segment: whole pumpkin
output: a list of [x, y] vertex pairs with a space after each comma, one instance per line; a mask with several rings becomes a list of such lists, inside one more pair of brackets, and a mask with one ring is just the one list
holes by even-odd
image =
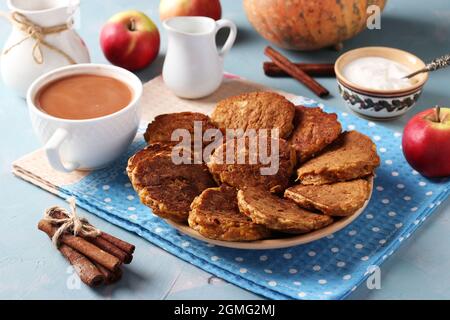
[[358, 34], [365, 28], [368, 17], [367, 8], [371, 5], [376, 5], [383, 9], [387, 0], [243, 0], [244, 8], [251, 24], [264, 38], [282, 48], [298, 50], [314, 50], [337, 44]]

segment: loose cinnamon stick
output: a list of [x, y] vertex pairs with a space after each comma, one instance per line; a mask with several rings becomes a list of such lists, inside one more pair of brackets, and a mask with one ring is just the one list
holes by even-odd
[[[112, 255], [120, 259], [122, 263], [129, 264], [132, 260], [132, 255], [124, 251], [112, 243], [106, 240], [99, 236], [99, 237], [94, 238], [82, 237], [86, 240]], [[58, 219], [68, 218], [66, 214], [60, 211], [54, 210], [51, 216]], [[127, 244], [131, 247], [133, 245]]]
[[70, 262], [74, 269], [77, 273], [82, 281], [89, 286], [94, 287], [99, 285], [105, 282], [105, 275], [91, 261], [81, 254], [68, 246], [64, 244], [60, 244], [59, 250], [64, 257]]
[[[109, 270], [114, 272], [118, 269], [122, 262], [116, 257], [110, 254], [99, 248], [93, 244], [82, 238], [67, 234], [63, 234], [60, 239], [60, 242], [74, 249], [88, 258], [100, 264]], [[39, 229], [44, 232], [51, 237], [53, 236], [57, 229], [57, 228], [45, 220], [41, 220], [38, 225]]]
[[104, 232], [103, 231], [99, 237], [104, 239], [115, 245], [117, 247], [124, 251], [130, 255], [132, 255], [133, 254], [135, 250], [135, 246], [127, 242], [113, 236], [107, 233]]
[[[318, 64], [310, 63], [293, 63], [300, 69], [310, 76], [322, 76], [326, 77], [329, 76], [335, 76], [334, 64], [328, 63], [316, 63]], [[265, 75], [272, 77], [289, 77], [289, 75], [280, 68], [273, 62], [264, 62], [263, 67]]]
[[317, 95], [317, 96], [322, 97], [329, 95], [329, 91], [308, 75], [304, 72], [288, 59], [280, 53], [272, 48], [273, 47], [268, 46], [265, 50], [265, 54], [280, 68], [298, 81], [302, 83]]

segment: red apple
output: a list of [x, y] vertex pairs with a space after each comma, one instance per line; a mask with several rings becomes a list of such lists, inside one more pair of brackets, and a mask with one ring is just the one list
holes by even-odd
[[219, 20], [221, 17], [221, 5], [219, 0], [161, 0], [159, 9], [160, 13], [160, 19], [164, 20], [171, 17], [178, 16], [204, 16], [209, 17], [215, 20]]
[[102, 49], [105, 56], [112, 64], [131, 70], [137, 70], [145, 67], [155, 60], [158, 54], [160, 46], [160, 37], [158, 29], [151, 19], [141, 12], [133, 10], [119, 13], [110, 18], [106, 24], [102, 28], [100, 39]]
[[445, 177], [450, 176], [450, 108], [443, 108], [437, 107], [433, 109], [426, 110], [417, 114], [409, 121], [404, 130], [402, 142], [402, 148], [406, 159], [411, 166], [418, 172], [427, 177]]

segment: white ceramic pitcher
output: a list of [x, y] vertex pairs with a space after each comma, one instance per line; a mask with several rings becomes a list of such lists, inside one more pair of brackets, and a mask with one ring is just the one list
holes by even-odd
[[[163, 25], [168, 34], [168, 45], [167, 52], [163, 68], [163, 79], [168, 88], [178, 96], [184, 98], [192, 99], [204, 97], [214, 92], [221, 85], [223, 78], [223, 61], [224, 57], [233, 45], [237, 34], [237, 30], [236, 26], [233, 22], [224, 19], [216, 21], [207, 17], [174, 17], [164, 21]], [[220, 28], [230, 28], [230, 33], [227, 40], [222, 48], [218, 50], [216, 44], [216, 34]]]
[[[27, 90], [33, 81], [43, 74], [60, 67], [75, 63], [89, 63], [90, 59], [87, 47], [71, 25], [72, 17], [79, 5], [79, 0], [7, 0], [11, 14], [18, 13], [16, 18], [21, 22], [13, 21], [13, 28], [0, 57], [2, 78], [5, 85], [21, 96], [25, 98]], [[54, 49], [43, 43], [36, 47], [36, 38], [30, 37], [30, 33], [43, 28], [48, 30], [58, 26], [68, 26], [65, 30], [45, 35], [42, 39]], [[30, 21], [35, 27], [29, 28]]]

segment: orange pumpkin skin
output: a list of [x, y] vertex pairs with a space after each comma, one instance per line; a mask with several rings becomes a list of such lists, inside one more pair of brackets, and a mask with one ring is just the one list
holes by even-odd
[[243, 0], [244, 8], [248, 19], [253, 26], [264, 38], [278, 46], [283, 48], [297, 50], [315, 50], [336, 44], [353, 37], [362, 31], [366, 26], [368, 16], [367, 7], [371, 5], [377, 5], [383, 10], [387, 0], [289, 0]]

